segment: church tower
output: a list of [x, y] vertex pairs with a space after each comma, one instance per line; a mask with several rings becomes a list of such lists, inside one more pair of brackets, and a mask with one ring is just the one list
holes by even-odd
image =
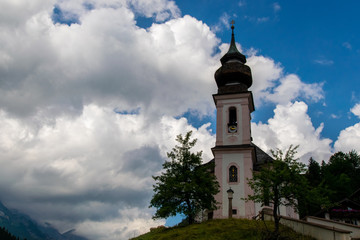
[[[213, 212], [213, 218], [227, 218], [231, 212], [233, 217], [240, 218], [250, 218], [256, 215], [257, 211], [254, 202], [246, 202], [242, 199], [253, 193], [247, 182], [247, 178], [252, 178], [252, 173], [253, 169], [256, 164], [256, 146], [252, 144], [250, 119], [251, 121], [251, 113], [255, 110], [253, 100], [252, 92], [248, 90], [252, 83], [252, 75], [249, 66], [245, 65], [246, 59], [244, 55], [239, 52], [235, 44], [234, 29], [232, 25], [232, 34], [230, 47], [228, 51], [220, 60], [222, 65], [215, 73], [215, 80], [219, 91], [213, 97], [217, 111], [216, 144], [212, 150], [215, 160], [215, 174], [220, 186], [220, 192], [214, 197], [219, 204], [219, 209]], [[229, 193], [233, 194], [232, 201], [229, 200]]]

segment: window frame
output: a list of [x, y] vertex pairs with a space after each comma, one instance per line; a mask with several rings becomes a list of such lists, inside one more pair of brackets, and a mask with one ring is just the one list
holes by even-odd
[[[228, 109], [228, 119], [227, 123], [228, 129], [228, 133], [235, 133], [237, 132], [237, 125], [238, 127], [237, 120], [237, 108], [234, 106], [230, 106]], [[236, 130], [233, 132], [231, 132], [229, 128], [231, 127], [229, 126], [235, 126], [236, 128]]]
[[[228, 168], [228, 183], [231, 184], [235, 184], [239, 182], [239, 169], [237, 165], [235, 164], [231, 164]], [[232, 169], [235, 168], [235, 175], [234, 177], [235, 179], [232, 178]]]

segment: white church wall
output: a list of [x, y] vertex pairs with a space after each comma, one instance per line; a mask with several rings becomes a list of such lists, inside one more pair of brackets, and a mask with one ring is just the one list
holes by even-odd
[[[241, 154], [225, 154], [223, 157], [222, 170], [223, 168], [222, 179], [222, 200], [223, 204], [222, 215], [224, 216], [228, 216], [228, 196], [227, 191], [230, 187], [234, 192], [232, 203], [233, 209], [237, 209], [237, 215], [240, 216], [245, 212], [245, 205], [244, 200], [240, 199], [244, 197], [244, 181], [247, 179], [244, 179], [244, 154]], [[229, 168], [233, 165], [237, 166], [238, 170], [238, 182], [234, 183], [229, 182]]]
[[[222, 112], [222, 119], [225, 121], [222, 121], [223, 127], [223, 129], [226, 129], [226, 131], [222, 131], [222, 136], [224, 146], [225, 145], [235, 145], [242, 144], [243, 138], [242, 140], [243, 134], [243, 121], [240, 120], [243, 119], [242, 112], [242, 108], [240, 102], [239, 104], [239, 99], [232, 99], [230, 100], [222, 100], [223, 106], [223, 108], [226, 110]], [[229, 113], [229, 109], [230, 107], [234, 107], [236, 108], [237, 116], [237, 132], [235, 133], [229, 133], [227, 130], [228, 119]]]
[[[215, 197], [216, 201], [219, 202], [219, 209], [214, 212], [214, 218], [227, 218], [228, 216], [229, 203], [227, 191], [231, 188], [234, 191], [232, 203], [232, 208], [238, 212], [232, 217], [251, 218], [257, 214], [255, 209], [255, 205], [253, 201], [246, 202], [242, 199], [245, 198], [250, 194], [252, 194], [252, 190], [250, 188], [247, 183], [247, 179], [252, 177], [252, 173], [251, 169], [252, 165], [251, 150], [242, 150], [238, 149], [231, 151], [219, 151], [215, 153], [215, 173], [218, 179], [220, 187], [220, 191]], [[237, 169], [238, 178], [237, 182], [229, 182], [229, 170], [231, 166], [235, 166]]]

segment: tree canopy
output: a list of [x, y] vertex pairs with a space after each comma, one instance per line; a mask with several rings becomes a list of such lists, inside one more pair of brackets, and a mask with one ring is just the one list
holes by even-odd
[[310, 186], [311, 191], [315, 191], [320, 192], [320, 194], [327, 197], [329, 201], [322, 201], [313, 202], [314, 198], [310, 199], [301, 199], [300, 204], [302, 205], [301, 210], [301, 216], [310, 215], [314, 215], [322, 209], [335, 205], [340, 201], [351, 196], [351, 194], [358, 190], [360, 187], [360, 156], [355, 151], [351, 151], [348, 153], [344, 153], [340, 151], [332, 155], [327, 163], [323, 161], [321, 165], [316, 161], [314, 159], [310, 158], [306, 173], [305, 175], [311, 187]]
[[281, 205], [294, 207], [296, 211], [298, 207], [298, 198], [301, 198], [307, 188], [307, 183], [306, 179], [302, 174], [305, 170], [305, 165], [297, 161], [295, 157], [297, 146], [293, 148], [292, 144], [285, 153], [281, 150], [271, 151], [274, 158], [273, 161], [261, 167], [260, 171], [254, 172], [252, 179], [248, 179], [248, 184], [253, 190], [253, 195], [249, 195], [246, 199], [261, 203], [265, 205], [271, 204], [273, 208], [273, 214], [275, 226], [274, 236], [278, 235], [280, 217], [278, 214]]
[[323, 163], [321, 169], [322, 180], [329, 189], [333, 191], [333, 194], [330, 195], [331, 201], [336, 202], [348, 197], [355, 191], [360, 188], [360, 157], [354, 150], [348, 153], [338, 152], [332, 155], [327, 163]]
[[153, 186], [155, 194], [154, 194], [149, 207], [155, 207], [157, 210], [153, 218], [166, 218], [170, 216], [174, 216], [178, 213], [184, 214], [187, 218], [190, 224], [194, 222], [196, 216], [200, 211], [205, 209], [210, 210], [216, 209], [216, 202], [214, 196], [219, 192], [219, 186], [214, 175], [211, 171], [215, 165], [211, 163], [202, 166], [201, 152], [194, 153], [189, 150], [196, 144], [197, 139], [190, 140], [192, 132], [190, 131], [183, 137], [180, 133], [175, 140], [180, 144], [174, 147], [167, 155], [170, 161], [166, 161], [163, 165], [164, 170], [160, 176], [152, 176], [156, 182]]

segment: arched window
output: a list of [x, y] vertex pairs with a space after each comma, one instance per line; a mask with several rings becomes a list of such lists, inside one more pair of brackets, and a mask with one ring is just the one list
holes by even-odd
[[236, 108], [234, 107], [230, 107], [229, 110], [229, 114], [228, 131], [229, 133], [233, 133], [237, 132], [237, 117]]
[[232, 124], [237, 124], [236, 108], [234, 107], [230, 107], [229, 110], [229, 123]]
[[232, 165], [229, 169], [229, 182], [237, 182], [238, 180], [238, 170], [236, 166]]

